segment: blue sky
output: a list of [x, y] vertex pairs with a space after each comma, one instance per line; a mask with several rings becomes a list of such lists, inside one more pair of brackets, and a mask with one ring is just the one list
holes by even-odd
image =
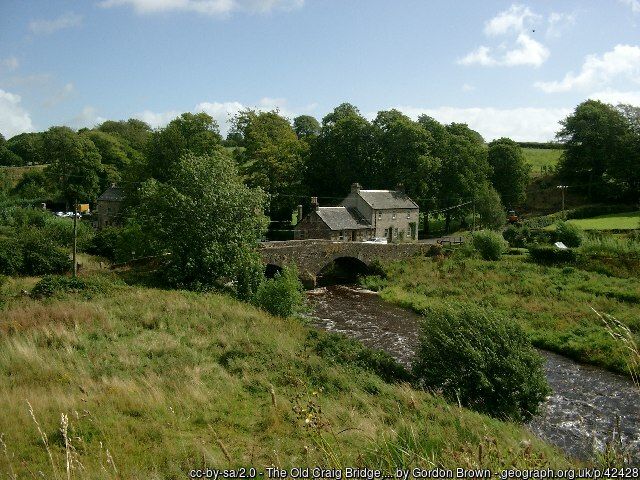
[[547, 140], [553, 137], [558, 122], [586, 97], [640, 105], [640, 0], [542, 0], [525, 2], [457, 0], [0, 0], [0, 133], [8, 137], [24, 131], [43, 130], [53, 125], [92, 126], [105, 119], [141, 118], [157, 128], [183, 111], [206, 111], [216, 118], [226, 132], [228, 116], [242, 108], [278, 109], [288, 117], [307, 113], [320, 118], [343, 101], [353, 103], [369, 118], [381, 109], [398, 108], [413, 117], [425, 112], [444, 122], [466, 122], [490, 140], [505, 135], [520, 140]]

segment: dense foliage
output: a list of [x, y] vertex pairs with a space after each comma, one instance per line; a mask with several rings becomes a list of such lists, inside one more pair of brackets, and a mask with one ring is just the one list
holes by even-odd
[[485, 260], [499, 260], [502, 254], [506, 251], [507, 243], [499, 233], [484, 230], [473, 234], [473, 238], [472, 239], [474, 248], [479, 252], [481, 257]]
[[296, 267], [285, 267], [281, 272], [277, 272], [273, 278], [264, 280], [259, 286], [255, 295], [254, 302], [257, 306], [273, 315], [283, 317], [289, 317], [301, 312], [305, 302], [305, 298], [303, 286], [298, 277], [298, 273]]
[[525, 421], [537, 413], [540, 405], [550, 392], [543, 369], [543, 360], [531, 345], [525, 333], [517, 324], [495, 312], [475, 307], [445, 307], [429, 308], [424, 312], [425, 316], [421, 332], [421, 337], [414, 365], [414, 374], [425, 388], [442, 390], [443, 394], [453, 401], [459, 401], [462, 405], [496, 417], [518, 421]]
[[556, 225], [555, 234], [556, 240], [563, 243], [569, 247], [578, 247], [581, 245], [584, 235], [583, 231], [579, 227], [572, 223], [563, 221], [559, 221]]
[[258, 189], [250, 189], [243, 184], [233, 160], [226, 152], [218, 150], [208, 155], [185, 154], [166, 174], [166, 182], [150, 179], [140, 187], [140, 204], [134, 215], [142, 230], [149, 234], [151, 243], [156, 245], [159, 252], [166, 254], [167, 262], [165, 278], [171, 285], [195, 288], [205, 288], [233, 281], [240, 296], [247, 298], [254, 292], [262, 275], [262, 267], [256, 249], [266, 225], [266, 220], [262, 213], [265, 201], [264, 194]]

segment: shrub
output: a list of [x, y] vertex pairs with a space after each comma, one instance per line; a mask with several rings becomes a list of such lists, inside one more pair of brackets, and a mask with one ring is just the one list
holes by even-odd
[[9, 276], [21, 273], [23, 264], [22, 248], [18, 242], [14, 239], [0, 238], [0, 274], [9, 275]]
[[572, 248], [579, 247], [583, 240], [584, 236], [583, 230], [574, 224], [568, 222], [560, 221], [556, 224], [555, 236], [556, 240], [562, 242], [567, 246]]
[[89, 298], [93, 295], [107, 293], [120, 284], [120, 282], [107, 277], [97, 277], [83, 278], [58, 275], [46, 275], [34, 286], [31, 292], [31, 296], [35, 298], [48, 298], [67, 294], [82, 293]]
[[360, 341], [350, 339], [344, 335], [335, 333], [322, 332], [312, 329], [307, 336], [306, 345], [321, 357], [345, 365], [352, 365], [373, 372], [388, 382], [411, 380], [411, 373], [386, 352], [365, 347]]
[[457, 307], [427, 307], [421, 331], [421, 337], [413, 368], [414, 375], [421, 386], [431, 389], [440, 389], [449, 400], [458, 402], [467, 407], [499, 418], [517, 421], [525, 421], [537, 413], [540, 405], [550, 392], [543, 369], [543, 360], [530, 344], [523, 330], [512, 321], [493, 312], [473, 306]]
[[98, 231], [93, 237], [87, 248], [88, 252], [94, 255], [105, 257], [111, 260], [115, 260], [116, 251], [118, 246], [118, 242], [120, 238], [120, 233], [121, 229], [116, 227], [107, 227]]
[[276, 273], [273, 279], [265, 279], [259, 286], [254, 297], [254, 301], [255, 305], [275, 316], [288, 317], [293, 315], [301, 311], [304, 305], [305, 296], [302, 284], [298, 278], [297, 269], [294, 267], [285, 267], [281, 272]]
[[490, 231], [481, 231], [473, 235], [473, 245], [480, 254], [483, 259], [488, 260], [499, 260], [502, 254], [506, 251], [507, 243], [500, 234]]
[[576, 261], [576, 255], [574, 250], [570, 249], [560, 249], [554, 246], [548, 245], [531, 245], [529, 248], [529, 254], [532, 260], [536, 263], [550, 265], [568, 263], [572, 263]]
[[56, 245], [42, 230], [30, 228], [31, 229], [23, 229], [18, 232], [19, 241], [22, 249], [23, 263], [20, 273], [28, 275], [38, 275], [60, 273], [68, 272], [72, 267], [72, 263], [69, 250]]

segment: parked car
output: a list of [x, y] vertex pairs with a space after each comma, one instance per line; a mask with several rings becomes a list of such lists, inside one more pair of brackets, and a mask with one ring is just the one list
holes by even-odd
[[363, 242], [364, 243], [372, 243], [383, 244], [387, 244], [388, 242], [387, 238], [383, 237], [376, 237], [372, 238]]

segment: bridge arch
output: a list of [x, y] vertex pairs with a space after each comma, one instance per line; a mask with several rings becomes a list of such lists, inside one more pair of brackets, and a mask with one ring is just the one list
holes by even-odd
[[269, 263], [265, 265], [265, 270], [264, 274], [266, 278], [273, 278], [277, 273], [281, 273], [283, 269], [283, 267], [279, 265], [273, 263]]
[[317, 271], [316, 278], [317, 285], [324, 285], [340, 283], [353, 283], [357, 281], [358, 276], [368, 274], [370, 270], [369, 267], [369, 262], [357, 256], [344, 255], [342, 256], [336, 256], [323, 264]]

